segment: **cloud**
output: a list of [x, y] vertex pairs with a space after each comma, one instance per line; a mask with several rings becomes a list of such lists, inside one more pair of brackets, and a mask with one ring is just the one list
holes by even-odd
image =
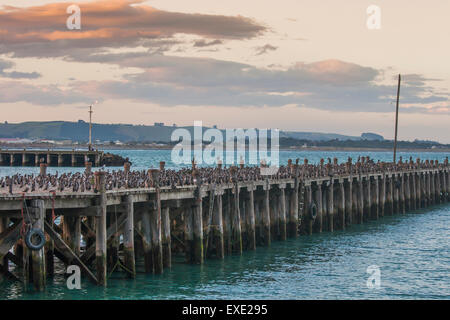
[[0, 103], [26, 102], [37, 105], [54, 106], [65, 104], [70, 104], [83, 102], [84, 103], [89, 103], [94, 100], [86, 93], [79, 92], [74, 87], [70, 90], [63, 90], [55, 85], [41, 85], [26, 84], [15, 81], [0, 81]]
[[12, 68], [16, 65], [13, 62], [0, 59], [0, 77], [15, 79], [35, 79], [41, 77], [40, 73], [34, 72], [29, 73], [27, 72], [20, 72], [14, 71], [6, 72], [3, 70]]
[[[194, 106], [270, 106], [274, 107], [292, 104], [326, 110], [368, 112], [393, 112], [392, 102], [396, 91], [395, 81], [390, 85], [377, 84], [376, 79], [383, 71], [338, 60], [328, 60], [309, 63], [299, 62], [285, 70], [274, 70], [258, 68], [247, 64], [205, 58], [177, 57], [161, 55], [151, 55], [144, 53], [120, 53], [114, 54], [93, 55], [85, 58], [89, 62], [101, 62], [142, 69], [142, 73], [126, 75], [122, 81], [95, 81], [76, 84], [77, 90], [109, 99], [123, 99], [157, 103], [164, 106], [189, 105]], [[421, 112], [430, 113], [447, 111], [448, 96], [435, 94], [429, 87], [409, 85], [402, 90], [401, 103], [415, 106], [408, 108], [404, 107], [405, 112]]]
[[202, 39], [194, 42], [194, 47], [203, 47], [212, 46], [216, 45], [223, 44], [223, 41], [218, 39], [210, 41], [206, 41], [203, 39]]
[[269, 44], [266, 44], [266, 45], [259, 47], [256, 48], [257, 52], [256, 55], [261, 55], [266, 53], [270, 51], [275, 51], [278, 47], [273, 46]]
[[[264, 26], [247, 17], [169, 12], [144, 5], [142, 0], [107, 0], [80, 4], [82, 15], [82, 30], [66, 30], [67, 3], [57, 3], [25, 8], [7, 7], [0, 8], [0, 54], [6, 54], [10, 57], [51, 57], [84, 63], [98, 63], [115, 65], [124, 68], [136, 68], [141, 73], [125, 74], [121, 80], [101, 81], [71, 81], [67, 89], [54, 85], [41, 85], [23, 84], [17, 81], [0, 81], [0, 102], [26, 101], [34, 104], [49, 105], [87, 103], [97, 97], [157, 103], [164, 106], [188, 105], [193, 106], [268, 106], [275, 107], [290, 104], [325, 110], [341, 111], [392, 112], [396, 86], [395, 80], [389, 86], [378, 81], [386, 71], [339, 60], [331, 59], [314, 62], [299, 62], [284, 69], [272, 69], [260, 68], [244, 63], [203, 58], [169, 56], [164, 53], [183, 42], [176, 36], [181, 33], [203, 38], [194, 42], [194, 47], [202, 48], [222, 44], [229, 39], [245, 39], [257, 37], [268, 29]], [[401, 92], [401, 107], [404, 112], [425, 113], [450, 113], [448, 93], [440, 93], [426, 84], [437, 79], [430, 79], [418, 74], [404, 75], [404, 85]], [[27, 73], [7, 70], [15, 66], [11, 61], [0, 60], [0, 76], [4, 78], [36, 78], [40, 76], [37, 72]], [[261, 55], [278, 49], [270, 44], [255, 48], [256, 54]], [[111, 49], [137, 48], [144, 48], [145, 52], [111, 53]]]
[[157, 9], [143, 4], [144, 0], [119, 0], [113, 1], [107, 0], [80, 4], [81, 12], [81, 30], [67, 30], [66, 21], [69, 16], [66, 12], [68, 3], [55, 3], [25, 8], [6, 6], [0, 9], [0, 53], [12, 53], [17, 57], [51, 57], [69, 55], [72, 50], [108, 47], [116, 47], [146, 45], [150, 46], [154, 43], [149, 40], [170, 38], [179, 33], [192, 34], [215, 39], [246, 39], [255, 37], [266, 31], [266, 27], [246, 17], [172, 12]]

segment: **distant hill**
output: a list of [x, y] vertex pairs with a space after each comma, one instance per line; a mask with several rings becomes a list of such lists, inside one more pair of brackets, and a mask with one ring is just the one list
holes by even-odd
[[[0, 138], [48, 139], [53, 140], [69, 140], [83, 142], [88, 141], [89, 124], [84, 121], [80, 120], [76, 122], [57, 121], [43, 122], [5, 123], [0, 124]], [[142, 142], [170, 142], [171, 134], [176, 127], [159, 124], [153, 126], [143, 125], [117, 124], [101, 124], [93, 123], [93, 139], [103, 141]], [[385, 140], [382, 136], [371, 133], [365, 133], [361, 136], [352, 136], [330, 133], [306, 132], [280, 131], [280, 138], [290, 138], [300, 140], [319, 141], [338, 140], [342, 141], [349, 140]], [[192, 125], [184, 127], [179, 127], [189, 130], [192, 135], [193, 129]]]

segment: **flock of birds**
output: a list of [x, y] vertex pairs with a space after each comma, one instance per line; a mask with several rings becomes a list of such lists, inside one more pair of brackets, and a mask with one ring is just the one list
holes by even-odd
[[[105, 190], [115, 190], [153, 187], [157, 184], [161, 187], [168, 187], [175, 188], [179, 186], [185, 186], [199, 184], [215, 184], [230, 183], [240, 181], [256, 181], [265, 179], [269, 177], [262, 174], [261, 167], [267, 167], [264, 163], [259, 167], [246, 167], [241, 164], [239, 167], [232, 166], [227, 168], [222, 166], [197, 168], [193, 159], [192, 168], [184, 168], [179, 170], [161, 169], [155, 178], [149, 171], [129, 171], [130, 163], [126, 163], [123, 170], [105, 171]], [[299, 159], [294, 163], [289, 159], [287, 166], [280, 166], [274, 175], [270, 175], [270, 179], [284, 179], [299, 176], [306, 178], [320, 177], [347, 174], [374, 173], [386, 170], [390, 171], [419, 168], [430, 168], [440, 166], [448, 166], [448, 156], [442, 165], [437, 160], [425, 161], [410, 159], [404, 162], [400, 157], [399, 163], [376, 162], [368, 157], [359, 157], [355, 164], [350, 157], [347, 162], [338, 164], [337, 159], [328, 159], [327, 164], [323, 158], [319, 164], [309, 164], [306, 158], [303, 164], [299, 164]], [[42, 192], [82, 192], [98, 192], [96, 175], [89, 170], [82, 173], [78, 172], [74, 173], [27, 175], [17, 174], [0, 178], [0, 193], [7, 194]]]

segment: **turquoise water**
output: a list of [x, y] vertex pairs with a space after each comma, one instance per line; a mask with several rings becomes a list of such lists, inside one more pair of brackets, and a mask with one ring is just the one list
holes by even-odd
[[[223, 299], [450, 299], [450, 208], [448, 204], [404, 215], [389, 216], [360, 225], [353, 225], [348, 230], [304, 236], [283, 242], [274, 242], [270, 248], [258, 247], [255, 252], [246, 252], [241, 256], [228, 256], [222, 261], [208, 259], [203, 266], [186, 264], [177, 256], [171, 270], [165, 270], [163, 275], [144, 275], [141, 265], [136, 280], [125, 279], [122, 273], [113, 274], [106, 289], [95, 286], [83, 279], [81, 290], [68, 290], [62, 274], [49, 281], [46, 293], [23, 292], [21, 284], [6, 283], [0, 284], [0, 299]], [[366, 284], [369, 275], [366, 271], [369, 265], [378, 265], [381, 272], [380, 289], [369, 289]]]
[[[126, 279], [124, 273], [114, 273], [109, 281], [107, 288], [98, 287], [83, 279], [81, 291], [67, 289], [61, 265], [55, 278], [48, 280], [47, 289], [45, 293], [25, 292], [20, 284], [11, 282], [0, 283], [0, 299], [236, 299], [450, 299], [450, 204], [402, 215], [388, 216], [379, 220], [351, 226], [346, 230], [300, 237], [283, 242], [273, 242], [270, 248], [258, 247], [255, 252], [246, 252], [241, 256], [228, 256], [223, 261], [207, 260], [203, 266], [185, 264], [183, 256], [175, 256], [172, 269], [164, 271], [163, 275], [144, 275], [142, 263], [138, 267], [138, 274], [135, 280]], [[296, 152], [280, 151], [280, 163], [286, 163], [288, 158], [307, 158], [312, 162], [317, 162], [322, 157], [338, 157], [340, 161], [346, 160], [349, 155], [355, 159], [361, 154], [370, 156], [376, 160], [389, 161], [393, 155], [388, 152]], [[130, 158], [135, 170], [158, 166], [160, 160], [166, 161], [168, 167], [177, 167], [169, 162], [170, 150], [148, 151], [115, 151]], [[366, 284], [368, 277], [367, 266], [377, 265], [381, 271], [380, 289], [369, 289]], [[405, 160], [410, 156], [443, 161], [448, 154], [440, 153], [399, 153]], [[0, 176], [16, 172], [37, 172], [38, 168], [17, 168], [1, 167]], [[49, 168], [49, 170], [68, 171], [74, 168]]]

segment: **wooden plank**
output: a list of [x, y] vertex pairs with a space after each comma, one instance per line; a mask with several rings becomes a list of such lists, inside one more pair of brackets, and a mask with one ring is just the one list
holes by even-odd
[[22, 223], [22, 219], [21, 219], [0, 234], [0, 260], [2, 260], [4, 256], [8, 253], [12, 246], [19, 240], [20, 236], [20, 230]]
[[60, 235], [54, 230], [52, 228], [48, 222], [44, 220], [45, 230], [50, 237], [54, 240], [56, 249], [69, 260], [73, 261], [73, 262], [77, 263], [93, 282], [97, 283], [97, 279], [95, 276], [83, 262], [71, 249], [62, 239]]
[[[81, 260], [86, 263], [95, 253], [96, 248], [95, 243], [88, 248], [87, 248], [85, 252], [81, 255]], [[117, 233], [119, 233], [122, 227], [126, 220], [127, 214], [123, 213], [118, 217], [117, 224]], [[107, 230], [107, 240], [109, 240], [116, 232], [116, 224], [112, 224]]]

